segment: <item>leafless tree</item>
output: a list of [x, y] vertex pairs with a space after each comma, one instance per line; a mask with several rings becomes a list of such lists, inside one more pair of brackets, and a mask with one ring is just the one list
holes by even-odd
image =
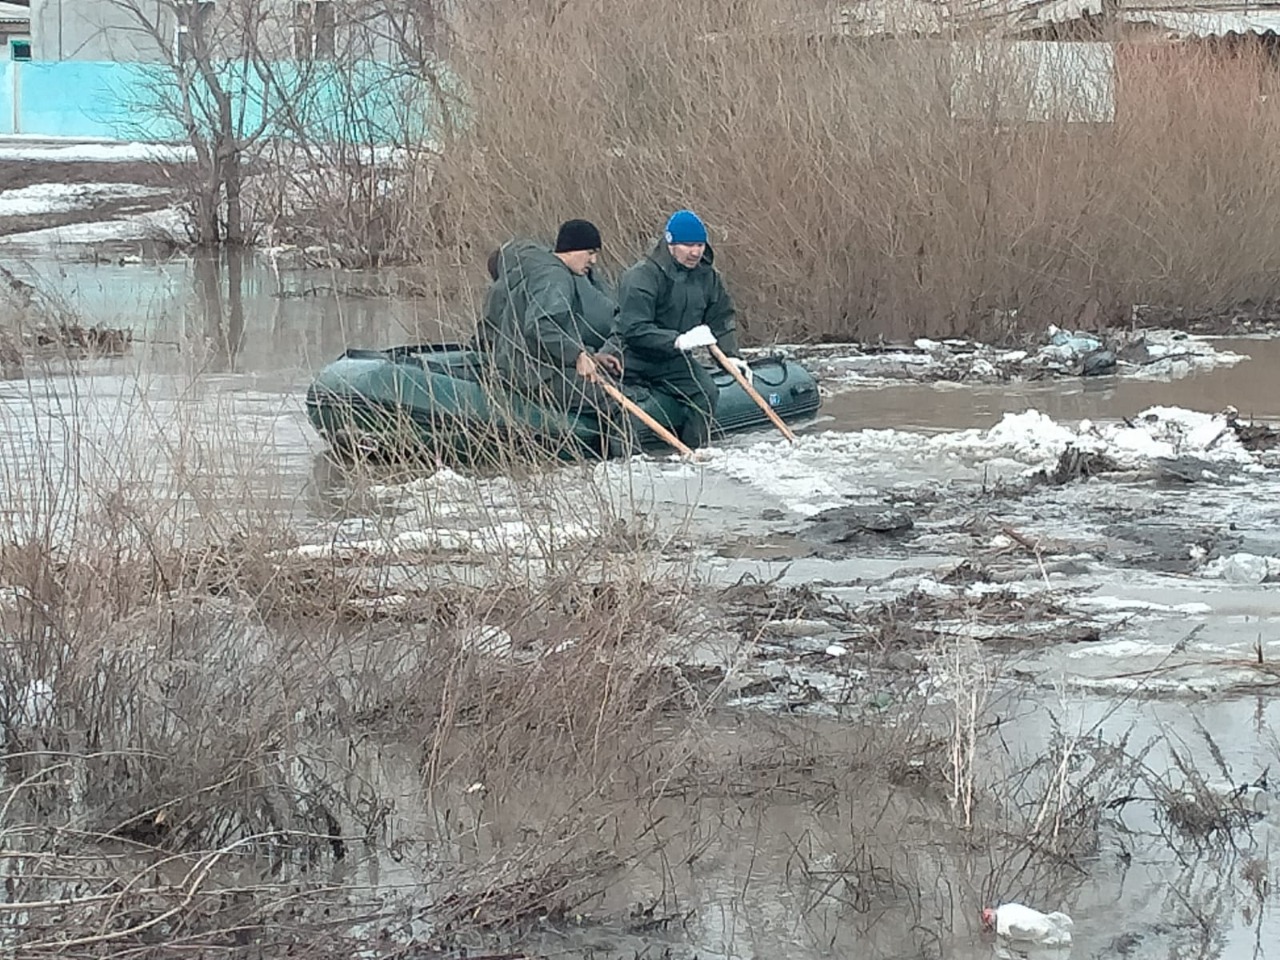
[[[431, 141], [452, 136], [455, 98], [441, 56], [450, 43], [439, 0], [111, 0], [134, 49], [154, 64], [139, 103], [140, 112], [180, 129], [195, 153], [197, 176], [193, 197], [194, 240], [201, 246], [240, 246], [254, 241], [259, 228], [270, 223], [274, 237], [337, 242], [368, 262], [387, 254], [388, 237], [403, 235], [402, 224], [387, 221], [391, 210], [403, 217], [413, 205], [403, 196], [388, 198], [387, 156], [414, 157]], [[246, 211], [245, 184], [251, 172], [274, 172], [275, 195], [259, 199], [268, 210]], [[335, 229], [338, 237], [324, 237], [326, 223]]]
[[155, 66], [147, 72], [146, 88], [138, 93], [137, 107], [143, 114], [180, 129], [195, 153], [198, 183], [194, 192], [194, 238], [200, 246], [241, 245], [247, 240], [241, 198], [245, 159], [267, 134], [274, 117], [269, 91], [262, 83], [266, 52], [258, 39], [266, 35], [274, 4], [267, 0], [111, 0], [114, 7], [125, 15], [106, 29], [133, 34], [128, 40], [140, 57]]

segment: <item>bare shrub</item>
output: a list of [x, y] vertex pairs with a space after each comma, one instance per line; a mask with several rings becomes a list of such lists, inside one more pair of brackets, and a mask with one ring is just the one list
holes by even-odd
[[[1267, 98], [1275, 77], [1266, 56], [1250, 47], [1233, 54], [1192, 44], [1120, 44], [1116, 49], [1115, 118], [1104, 122], [1020, 121], [1057, 96], [1070, 101], [1080, 82], [1045, 92], [1017, 88], [1011, 52], [990, 46], [982, 76], [965, 74], [945, 42], [843, 38], [819, 18], [802, 21], [794, 6], [759, 0], [729, 6], [701, 1], [654, 8], [600, 0], [568, 14], [543, 2], [467, 8], [457, 57], [474, 105], [473, 124], [445, 151], [437, 177], [443, 216], [476, 251], [521, 231], [541, 237], [568, 214], [589, 216], [605, 228], [606, 252], [616, 264], [637, 254], [656, 238], [667, 212], [688, 204], [706, 216], [751, 337], [871, 338], [881, 334], [969, 334], [996, 337], [1049, 324], [1128, 322], [1131, 303], [1175, 303], [1194, 313], [1246, 297], [1263, 300], [1276, 294], [1276, 144], [1280, 123]], [[969, 94], [1002, 109], [952, 118], [959, 81], [977, 86]], [[956, 50], [972, 49], [971, 39], [959, 36]]]
[[[655, 542], [582, 467], [527, 468], [522, 477], [467, 477], [446, 471], [389, 486], [355, 465], [353, 483], [398, 500], [398, 516], [369, 516], [359, 538], [297, 520], [273, 470], [271, 437], [238, 436], [249, 424], [198, 386], [156, 377], [120, 383], [73, 375], [57, 382], [27, 381], [27, 400], [5, 405], [2, 483], [8, 508], [0, 522], [0, 722], [4, 737], [0, 834], [12, 856], [10, 900], [28, 911], [20, 933], [31, 950], [140, 948], [156, 931], [208, 946], [219, 943], [230, 924], [255, 930], [280, 918], [276, 879], [247, 892], [227, 877], [263, 859], [290, 872], [348, 856], [356, 844], [387, 845], [395, 795], [367, 783], [354, 746], [372, 735], [414, 745], [413, 775], [424, 791], [440, 794], [475, 781], [495, 795], [520, 791], [523, 780], [557, 771], [582, 785], [550, 811], [563, 843], [537, 843], [478, 884], [507, 883], [516, 868], [548, 878], [589, 816], [587, 802], [636, 756], [667, 737], [655, 725], [677, 695], [666, 674], [686, 586], [657, 576]], [[84, 883], [119, 883], [44, 850], [48, 841], [61, 850], [130, 844], [139, 874], [116, 898], [81, 897]], [[190, 869], [178, 887], [159, 890], [146, 871], [176, 856]], [[253, 909], [214, 914], [229, 899]]]

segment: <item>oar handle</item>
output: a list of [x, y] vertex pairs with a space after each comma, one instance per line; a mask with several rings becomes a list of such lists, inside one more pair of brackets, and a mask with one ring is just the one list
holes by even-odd
[[774, 410], [722, 351], [718, 344], [713, 343], [709, 347], [710, 351], [725, 370], [731, 374], [788, 440], [794, 443], [796, 438], [794, 434]]
[[684, 456], [692, 457], [694, 452], [669, 430], [663, 426], [626, 396], [604, 376], [599, 376], [597, 381], [607, 393], [627, 411], [647, 425], [654, 433]]

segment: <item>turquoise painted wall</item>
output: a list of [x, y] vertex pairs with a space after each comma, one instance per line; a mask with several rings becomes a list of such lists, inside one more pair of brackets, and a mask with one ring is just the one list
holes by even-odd
[[[219, 65], [220, 82], [232, 93], [235, 122], [242, 132], [253, 132], [264, 123], [270, 135], [287, 135], [283, 108], [290, 103], [293, 116], [315, 137], [331, 142], [370, 144], [403, 143], [407, 135], [421, 140], [441, 135], [438, 102], [433, 86], [390, 64], [374, 61], [343, 65], [341, 70], [330, 64], [274, 63], [272, 79], [264, 81], [253, 67], [236, 62]], [[174, 73], [165, 65], [87, 61], [19, 62], [0, 60], [0, 135], [16, 133], [60, 137], [98, 137], [156, 142], [185, 140], [173, 108], [178, 90]], [[449, 79], [444, 89], [456, 90], [456, 82]]]

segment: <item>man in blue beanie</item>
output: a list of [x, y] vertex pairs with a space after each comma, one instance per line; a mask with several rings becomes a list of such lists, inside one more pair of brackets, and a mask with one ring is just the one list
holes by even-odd
[[719, 273], [713, 266], [714, 256], [703, 221], [690, 210], [679, 210], [668, 219], [662, 240], [643, 258], [623, 273], [618, 286], [619, 316], [617, 330], [624, 343], [628, 378], [639, 380], [680, 400], [688, 413], [679, 431], [680, 440], [693, 449], [708, 442], [720, 392], [708, 370], [693, 358], [692, 349], [716, 343], [749, 380], [751, 368], [738, 357], [735, 309]]

